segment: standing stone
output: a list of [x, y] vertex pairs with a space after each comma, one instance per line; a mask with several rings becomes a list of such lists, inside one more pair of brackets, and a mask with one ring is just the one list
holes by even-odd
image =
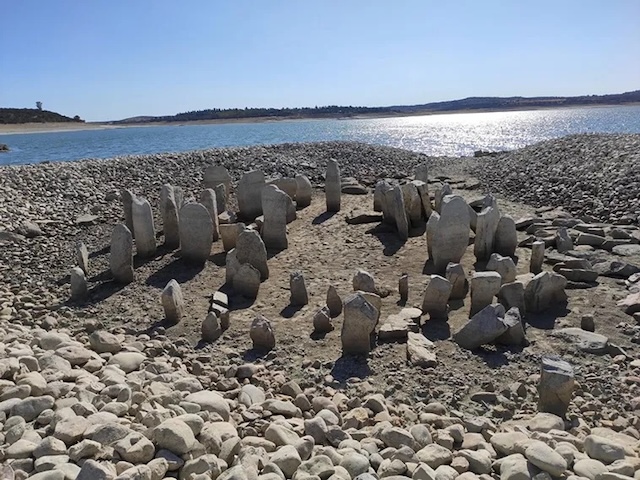
[[233, 279], [236, 274], [242, 265], [237, 259], [236, 253], [237, 253], [235, 248], [227, 252], [225, 266], [225, 280], [227, 284], [233, 285]]
[[471, 305], [470, 316], [474, 315], [492, 303], [494, 296], [498, 294], [502, 283], [502, 278], [498, 272], [475, 272], [471, 278]]
[[[260, 272], [253, 266], [247, 263], [248, 264], [241, 264], [233, 276], [232, 280], [233, 288], [238, 294], [246, 298], [253, 299], [257, 298], [258, 293], [260, 286]], [[227, 259], [229, 259], [229, 255], [227, 255]]]
[[202, 191], [199, 198], [199, 202], [205, 207], [209, 214], [212, 221], [212, 241], [214, 242], [219, 239], [219, 227], [218, 208], [216, 195], [215, 190], [209, 188]]
[[498, 301], [504, 306], [507, 311], [513, 308], [518, 308], [520, 315], [524, 316], [526, 311], [525, 304], [525, 290], [523, 282], [516, 281], [511, 283], [506, 283], [501, 286], [497, 296]]
[[237, 259], [240, 264], [248, 263], [257, 269], [260, 273], [261, 280], [265, 280], [269, 278], [269, 268], [267, 262], [267, 253], [265, 245], [261, 237], [255, 230], [245, 229], [237, 238], [235, 249], [235, 254]]
[[86, 245], [81, 241], [76, 243], [75, 248], [75, 253], [76, 261], [78, 265], [83, 271], [87, 276], [88, 272], [89, 254]]
[[405, 209], [405, 213], [412, 227], [417, 227], [423, 223], [422, 212], [422, 199], [421, 199], [416, 185], [410, 182], [401, 186], [401, 190], [403, 195], [403, 201]]
[[496, 233], [500, 219], [500, 213], [496, 206], [487, 206], [477, 215], [476, 234], [474, 245], [474, 254], [478, 260], [488, 260], [491, 254], [494, 253]]
[[243, 175], [238, 184], [237, 191], [237, 198], [239, 214], [242, 218], [252, 221], [263, 213], [263, 189], [266, 187], [264, 173], [258, 170], [254, 170]]
[[327, 212], [339, 212], [341, 205], [341, 182], [339, 166], [336, 160], [330, 159], [327, 164], [327, 167], [325, 179], [325, 191]]
[[238, 237], [246, 228], [245, 223], [239, 222], [241, 223], [235, 223], [219, 224], [219, 229], [220, 237], [222, 238], [223, 248], [227, 253], [236, 247]]
[[495, 243], [494, 248], [496, 253], [504, 256], [513, 257], [515, 253], [518, 242], [515, 222], [511, 216], [505, 215], [500, 218], [495, 235]]
[[[393, 210], [393, 204], [390, 193], [393, 189], [392, 185], [385, 181], [380, 181], [378, 184], [380, 206], [383, 216], [383, 223], [395, 226], [396, 222], [395, 218], [395, 214]], [[375, 190], [374, 195], [375, 197]]]
[[124, 224], [116, 225], [112, 233], [110, 247], [110, 255], [109, 259], [111, 272], [115, 280], [120, 283], [127, 284], [133, 281], [134, 276], [133, 263], [133, 240], [131, 232]]
[[410, 183], [415, 185], [417, 189], [419, 196], [421, 200], [422, 208], [422, 214], [426, 220], [431, 216], [433, 210], [429, 194], [428, 187], [427, 183], [423, 182], [419, 180], [415, 180]]
[[573, 367], [567, 362], [556, 358], [542, 358], [541, 371], [539, 383], [537, 388], [539, 396], [538, 405], [539, 412], [545, 412], [564, 417], [568, 409], [575, 386], [574, 371]]
[[175, 197], [174, 189], [171, 185], [165, 184], [162, 188], [160, 194], [160, 207], [163, 224], [163, 229], [166, 247], [177, 248], [180, 246], [180, 238], [178, 214], [178, 208]]
[[341, 298], [337, 292], [337, 290], [334, 285], [330, 285], [327, 292], [327, 296], [326, 303], [329, 309], [330, 315], [333, 319], [338, 316], [342, 313], [343, 307], [343, 303]]
[[161, 299], [166, 319], [173, 324], [179, 323], [183, 315], [184, 309], [184, 301], [180, 285], [178, 283], [174, 278], [167, 283], [161, 294]]
[[453, 334], [453, 339], [457, 344], [463, 348], [471, 350], [492, 342], [498, 338], [508, 330], [508, 326], [504, 323], [503, 318], [505, 314], [503, 305], [488, 305], [473, 315], [469, 321]]
[[120, 194], [121, 202], [122, 202], [125, 224], [131, 233], [133, 234], [134, 230], [132, 207], [133, 200], [135, 196], [130, 190], [126, 189], [122, 189]]
[[534, 241], [532, 245], [531, 257], [530, 266], [530, 272], [536, 274], [540, 273], [542, 270], [542, 266], [544, 261], [545, 253], [545, 245], [544, 241]]
[[310, 180], [304, 175], [297, 175], [295, 178], [297, 184], [296, 203], [296, 207], [300, 209], [308, 207], [311, 203], [312, 193], [312, 186]]
[[446, 270], [446, 278], [451, 285], [451, 292], [448, 300], [463, 300], [467, 295], [469, 288], [469, 284], [462, 265], [458, 263], [448, 263]]
[[441, 213], [442, 203], [445, 197], [453, 194], [452, 188], [449, 184], [445, 183], [439, 186], [436, 189], [434, 196], [434, 204], [435, 210], [439, 213]]
[[75, 300], [82, 299], [86, 297], [88, 292], [87, 283], [86, 277], [84, 271], [79, 267], [77, 266], [72, 268], [70, 275], [70, 286], [71, 298]]
[[287, 221], [287, 208], [290, 198], [284, 192], [273, 185], [269, 185], [262, 190], [262, 207], [264, 211], [264, 223], [262, 229], [262, 235], [265, 245], [268, 250], [280, 251], [288, 248], [288, 242], [286, 229]]
[[231, 183], [232, 179], [228, 171], [224, 166], [220, 165], [210, 165], [205, 171], [203, 181], [205, 189], [215, 189], [215, 187], [219, 185], [223, 185], [225, 189], [226, 195], [228, 196], [230, 192]]
[[299, 271], [295, 271], [290, 273], [290, 305], [299, 306], [307, 305], [309, 303], [308, 294], [306, 288], [303, 274]]
[[318, 310], [315, 314], [313, 318], [313, 325], [315, 333], [328, 333], [334, 329], [331, 318], [329, 307], [325, 306]]
[[407, 240], [409, 232], [409, 223], [406, 212], [402, 190], [401, 186], [397, 186], [387, 192], [385, 200], [395, 220], [395, 224], [399, 237], [403, 240]]
[[371, 335], [375, 328], [379, 313], [375, 306], [368, 302], [362, 294], [358, 293], [354, 293], [345, 298], [344, 307], [344, 319], [341, 334], [341, 339], [343, 355], [353, 355], [368, 354], [371, 346]]
[[156, 246], [155, 231], [152, 210], [148, 201], [143, 198], [134, 198], [132, 202], [132, 212], [134, 229], [133, 231], [135, 238], [137, 254], [141, 257], [150, 257], [154, 255], [156, 251]]
[[218, 339], [221, 335], [223, 330], [220, 320], [215, 312], [210, 311], [207, 315], [201, 326], [201, 331], [202, 339], [207, 342], [212, 342]]
[[567, 279], [563, 276], [554, 272], [541, 272], [532, 279], [526, 286], [524, 296], [526, 308], [527, 312], [540, 312], [567, 301], [567, 296], [565, 290], [567, 283]]
[[296, 206], [292, 198], [285, 192], [286, 198], [287, 198], [286, 213], [286, 222], [287, 224], [292, 222], [292, 221], [296, 220], [297, 216]]
[[427, 313], [430, 315], [430, 319], [437, 320], [446, 319], [448, 315], [448, 302], [452, 289], [451, 283], [446, 279], [438, 275], [431, 275], [430, 281], [425, 291], [423, 299], [422, 308], [423, 313]]
[[224, 185], [220, 184], [213, 188], [214, 192], [215, 192], [216, 208], [218, 215], [226, 211], [227, 207], [227, 200], [228, 196]]
[[496, 339], [496, 343], [504, 345], [509, 345], [522, 346], [526, 344], [525, 331], [520, 312], [516, 306], [507, 311], [503, 318], [503, 322], [507, 327], [506, 331]]
[[179, 216], [180, 226], [180, 240], [182, 257], [186, 260], [195, 264], [204, 264], [209, 257], [211, 252], [213, 233], [213, 224], [210, 214], [204, 206], [198, 203], [188, 203], [181, 208]]
[[273, 184], [281, 190], [285, 192], [294, 202], [297, 197], [297, 183], [296, 179], [292, 178], [279, 178], [269, 182], [268, 184]]
[[424, 162], [416, 166], [415, 173], [415, 180], [418, 180], [423, 182], [428, 185], [428, 163]]
[[365, 292], [376, 293], [377, 289], [375, 285], [375, 280], [373, 276], [368, 272], [362, 269], [358, 269], [355, 273], [353, 277], [352, 283], [354, 291], [361, 291]]
[[373, 209], [377, 212], [381, 212], [383, 211], [382, 207], [384, 194], [385, 190], [385, 183], [387, 183], [382, 180], [378, 180], [374, 188]]
[[573, 249], [573, 239], [569, 236], [568, 231], [566, 227], [559, 227], [557, 231], [555, 236], [556, 248], [560, 253], [564, 253], [568, 251]]
[[251, 324], [250, 331], [250, 337], [252, 341], [254, 349], [261, 350], [270, 350], [275, 348], [275, 337], [273, 329], [269, 320], [262, 315], [258, 314]]
[[490, 271], [495, 271], [499, 273], [502, 278], [502, 283], [510, 283], [516, 281], [516, 267], [512, 258], [508, 256], [504, 256], [496, 253], [492, 254], [485, 268]]
[[403, 273], [400, 278], [398, 288], [401, 302], [407, 302], [409, 293], [409, 277], [407, 273]]
[[427, 240], [430, 256], [433, 260], [436, 271], [443, 273], [450, 262], [459, 263], [468, 247], [469, 239], [469, 207], [462, 197], [455, 195], [449, 195], [443, 198], [440, 215], [434, 212], [427, 223]]

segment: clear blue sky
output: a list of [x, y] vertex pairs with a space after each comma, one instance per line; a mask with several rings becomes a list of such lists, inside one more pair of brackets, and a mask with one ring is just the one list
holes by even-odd
[[613, 94], [640, 88], [640, 0], [219, 0], [0, 0], [0, 107], [33, 107], [39, 99], [47, 109], [89, 120], [110, 120], [139, 115], [160, 115], [216, 107], [286, 107], [338, 104], [371, 106], [421, 103], [475, 96]]

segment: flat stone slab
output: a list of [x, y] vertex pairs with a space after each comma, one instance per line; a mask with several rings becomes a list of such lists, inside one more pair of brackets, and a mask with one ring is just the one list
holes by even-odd
[[575, 344], [578, 349], [587, 353], [600, 354], [606, 353], [608, 349], [608, 338], [603, 335], [587, 331], [580, 328], [566, 328], [553, 332], [552, 335], [561, 338], [563, 338]]
[[612, 252], [617, 255], [624, 256], [640, 255], [640, 245], [636, 244], [628, 244], [626, 245], [620, 245], [612, 247]]
[[434, 344], [420, 333], [409, 332], [407, 340], [407, 360], [413, 365], [425, 367], [435, 367], [437, 364], [436, 354], [433, 350]]
[[88, 224], [92, 224], [96, 221], [97, 221], [99, 217], [98, 215], [88, 214], [82, 214], [78, 216], [77, 215], [75, 223], [79, 225]]

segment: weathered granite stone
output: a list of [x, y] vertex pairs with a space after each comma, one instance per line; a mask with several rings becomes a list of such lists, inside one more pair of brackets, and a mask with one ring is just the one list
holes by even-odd
[[120, 283], [127, 284], [133, 281], [134, 276], [133, 263], [133, 240], [131, 232], [124, 224], [115, 225], [111, 238], [109, 263], [111, 272], [115, 280]]
[[375, 212], [381, 212], [383, 211], [382, 207], [384, 194], [386, 189], [385, 186], [386, 182], [382, 180], [378, 180], [374, 188], [374, 192], [373, 207]]
[[254, 349], [263, 350], [270, 350], [275, 348], [275, 338], [274, 331], [270, 322], [267, 318], [262, 315], [258, 314], [251, 324], [250, 331], [250, 337], [252, 341]]
[[237, 253], [235, 248], [227, 252], [225, 263], [225, 279], [227, 284], [233, 285], [233, 279], [242, 264], [237, 260]]
[[324, 306], [314, 314], [313, 319], [313, 325], [315, 333], [328, 333], [334, 329], [331, 318], [329, 307]]
[[415, 173], [414, 178], [415, 176], [415, 180], [421, 181], [425, 183], [426, 184], [428, 184], [428, 163], [424, 162], [416, 166]]
[[565, 290], [567, 283], [566, 277], [554, 272], [542, 272], [535, 276], [527, 285], [525, 289], [525, 303], [527, 312], [540, 312], [548, 309], [556, 305], [566, 303], [567, 297]]
[[170, 248], [178, 248], [180, 245], [179, 222], [178, 218], [179, 214], [174, 191], [174, 187], [166, 183], [161, 189], [160, 196], [160, 207], [163, 224], [163, 230], [165, 242], [165, 245]]
[[75, 256], [77, 264], [83, 271], [86, 275], [88, 274], [89, 256], [87, 248], [84, 242], [78, 241], [75, 246]]
[[433, 260], [436, 271], [444, 273], [449, 262], [459, 263], [467, 248], [469, 239], [469, 207], [461, 196], [449, 195], [443, 199], [440, 214], [434, 212], [427, 223], [427, 242], [430, 256]]
[[406, 217], [407, 217], [409, 222], [412, 227], [417, 227], [424, 223], [422, 213], [422, 200], [418, 192], [417, 186], [410, 182], [401, 186]]
[[[477, 216], [476, 231], [476, 235], [474, 245], [474, 254], [478, 260], [488, 260], [491, 255], [495, 250], [495, 241], [498, 225], [500, 221], [500, 213], [497, 206], [486, 206]], [[492, 202], [495, 205], [495, 201]]]
[[274, 185], [278, 188], [284, 192], [294, 201], [296, 200], [297, 196], [297, 183], [296, 179], [292, 178], [278, 178], [267, 183]]
[[342, 313], [343, 305], [342, 299], [339, 295], [335, 286], [331, 285], [328, 288], [327, 294], [326, 305], [329, 309], [331, 318], [334, 318], [338, 316]]
[[436, 212], [441, 213], [442, 203], [444, 199], [447, 195], [453, 195], [452, 189], [450, 185], [446, 183], [439, 185], [436, 189], [434, 196], [434, 208]]
[[302, 273], [298, 271], [295, 271], [290, 273], [290, 305], [299, 306], [307, 305], [309, 302], [308, 294], [306, 289], [304, 277]]
[[434, 349], [434, 344], [423, 335], [419, 333], [408, 332], [407, 337], [407, 343], [406, 347], [407, 353], [407, 359], [410, 364], [422, 367], [435, 367], [437, 363], [436, 355]]
[[357, 292], [345, 298], [344, 305], [344, 319], [342, 328], [341, 337], [343, 355], [355, 354], [356, 355], [369, 353], [371, 345], [371, 335], [375, 328], [379, 314], [378, 309], [366, 300], [364, 296]]
[[530, 266], [530, 272], [535, 274], [539, 274], [542, 270], [542, 266], [544, 261], [545, 251], [545, 243], [542, 241], [534, 241], [532, 245], [531, 257]]
[[508, 330], [508, 326], [502, 321], [505, 314], [504, 307], [499, 305], [489, 305], [478, 312], [463, 326], [459, 330], [453, 334], [453, 340], [463, 348], [472, 350], [495, 340]]
[[566, 227], [559, 227], [556, 233], [555, 238], [556, 248], [560, 253], [564, 253], [573, 249], [573, 240], [569, 235], [568, 231]]
[[518, 308], [519, 313], [524, 316], [526, 311], [525, 300], [525, 288], [523, 283], [517, 280], [516, 282], [506, 283], [501, 286], [497, 296], [499, 302], [508, 310], [515, 307]]
[[490, 271], [495, 271], [500, 274], [503, 283], [510, 283], [516, 281], [516, 266], [512, 258], [508, 256], [503, 256], [496, 253], [492, 253], [486, 267], [486, 269]]
[[220, 320], [215, 312], [209, 311], [207, 315], [201, 326], [201, 331], [202, 339], [207, 342], [212, 342], [218, 339], [222, 335], [223, 329]]
[[305, 208], [311, 204], [312, 192], [312, 186], [310, 180], [304, 175], [298, 175], [294, 178], [297, 184], [296, 207], [299, 209]]
[[154, 255], [156, 251], [156, 246], [155, 231], [151, 206], [147, 200], [143, 198], [134, 198], [132, 202], [132, 215], [134, 228], [133, 232], [135, 239], [137, 254], [141, 257], [150, 257]]
[[[260, 272], [253, 266], [247, 263], [248, 264], [241, 264], [233, 276], [232, 282], [233, 284], [233, 288], [238, 294], [250, 299], [253, 299], [257, 297], [260, 286]], [[229, 258], [229, 253], [227, 256], [227, 261]]]
[[174, 278], [167, 283], [161, 294], [161, 299], [166, 319], [171, 323], [176, 324], [180, 322], [182, 318], [184, 310], [184, 301], [180, 285], [178, 283]]
[[221, 184], [214, 187], [213, 189], [215, 193], [216, 205], [216, 210], [219, 215], [227, 210], [227, 201], [228, 197], [227, 192], [224, 185]]
[[281, 251], [288, 248], [288, 243], [286, 227], [287, 209], [290, 198], [284, 192], [273, 185], [269, 185], [262, 190], [262, 203], [264, 211], [264, 223], [262, 229], [262, 237], [267, 250]]
[[339, 166], [336, 160], [330, 159], [327, 164], [327, 167], [325, 179], [325, 191], [327, 212], [336, 212], [340, 211], [341, 203], [341, 183]]
[[204, 264], [209, 257], [211, 252], [213, 233], [213, 224], [210, 214], [204, 206], [198, 203], [188, 203], [181, 208], [179, 216], [180, 226], [180, 234], [181, 254], [183, 259], [196, 264]]
[[215, 189], [216, 186], [223, 185], [225, 189], [226, 197], [230, 194], [231, 183], [232, 179], [227, 169], [221, 165], [212, 165], [207, 167], [204, 173], [203, 180], [205, 190], [206, 189]]
[[70, 286], [71, 298], [75, 300], [79, 300], [85, 298], [88, 293], [88, 289], [86, 277], [84, 271], [80, 267], [76, 266], [71, 269], [70, 276]]
[[260, 236], [255, 230], [245, 229], [237, 238], [235, 249], [236, 258], [240, 264], [249, 263], [259, 271], [261, 280], [265, 280], [269, 278], [269, 268], [267, 262], [267, 253], [265, 245]]
[[408, 239], [409, 229], [409, 223], [406, 212], [402, 189], [400, 186], [396, 186], [385, 194], [385, 202], [395, 221], [395, 225], [399, 236], [402, 240]]
[[542, 412], [548, 412], [563, 417], [567, 412], [575, 386], [574, 373], [573, 367], [567, 362], [559, 359], [551, 358], [542, 358], [540, 378], [537, 389], [539, 395], [538, 404], [538, 410]]
[[219, 224], [219, 231], [221, 239], [223, 244], [223, 248], [227, 253], [236, 247], [238, 237], [246, 228], [245, 224], [241, 222], [237, 223]]
[[202, 191], [199, 197], [199, 201], [207, 210], [212, 221], [212, 241], [214, 242], [219, 239], [219, 229], [218, 206], [217, 198], [216, 197], [216, 193], [214, 189], [209, 188]]
[[428, 187], [428, 184], [419, 180], [415, 180], [410, 183], [415, 185], [421, 200], [422, 206], [422, 214], [425, 219], [429, 218], [433, 210], [431, 203]]
[[134, 229], [132, 207], [132, 203], [135, 196], [130, 190], [126, 189], [122, 189], [120, 193], [121, 202], [122, 202], [125, 224], [133, 236]]
[[255, 170], [243, 175], [237, 187], [237, 196], [239, 215], [244, 219], [252, 221], [263, 213], [263, 190], [266, 185], [263, 171]]
[[450, 282], [451, 286], [450, 300], [461, 300], [465, 298], [469, 289], [469, 284], [462, 265], [458, 263], [448, 263], [446, 270], [446, 279]]
[[353, 277], [352, 281], [353, 291], [359, 291], [375, 293], [377, 292], [377, 290], [374, 277], [368, 272], [362, 269], [357, 269]]
[[407, 273], [403, 273], [399, 279], [399, 283], [398, 288], [401, 302], [407, 302], [409, 293], [409, 278]]
[[505, 215], [500, 218], [495, 234], [495, 242], [494, 249], [496, 253], [504, 256], [513, 257], [515, 253], [518, 243], [517, 233], [516, 229], [515, 222], [511, 216]]
[[500, 289], [502, 282], [502, 278], [498, 272], [477, 272], [472, 275], [470, 284], [471, 286], [471, 306], [470, 315], [472, 316], [479, 312], [492, 303], [493, 297], [497, 295]]
[[431, 319], [446, 319], [448, 315], [448, 301], [451, 293], [452, 287], [451, 283], [446, 279], [438, 275], [431, 275], [429, 284], [428, 284], [423, 297], [422, 309], [423, 313], [429, 314]]

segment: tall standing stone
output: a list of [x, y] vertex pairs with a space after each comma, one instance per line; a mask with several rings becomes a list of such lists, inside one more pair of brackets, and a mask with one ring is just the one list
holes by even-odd
[[76, 266], [72, 268], [70, 275], [70, 288], [71, 298], [75, 300], [79, 300], [84, 298], [87, 296], [88, 290], [86, 277], [84, 271], [80, 267]]
[[428, 163], [424, 162], [416, 166], [415, 173], [415, 180], [418, 180], [423, 182], [428, 185]]
[[450, 300], [461, 300], [465, 298], [469, 289], [469, 285], [462, 265], [458, 263], [448, 263], [446, 270], [446, 279], [450, 282], [451, 286]]
[[511, 216], [506, 215], [501, 217], [498, 223], [495, 235], [495, 243], [494, 247], [495, 253], [505, 256], [514, 257], [518, 242], [515, 222]]
[[126, 189], [122, 189], [120, 193], [121, 202], [122, 202], [125, 224], [133, 235], [134, 229], [132, 209], [132, 203], [135, 196], [130, 190]]
[[267, 249], [278, 251], [288, 248], [288, 242], [286, 229], [287, 221], [287, 208], [290, 198], [282, 191], [272, 184], [263, 189], [262, 194], [262, 207], [264, 210], [264, 223], [262, 229], [262, 236]]
[[143, 198], [134, 198], [132, 204], [132, 211], [134, 230], [133, 230], [135, 238], [137, 254], [141, 257], [150, 257], [154, 255], [156, 251], [156, 246], [155, 231], [152, 210], [148, 201]]
[[202, 340], [206, 342], [212, 342], [216, 340], [222, 335], [223, 329], [221, 322], [217, 315], [215, 311], [209, 311], [206, 317], [201, 326]]
[[449, 195], [443, 198], [440, 215], [434, 212], [427, 223], [427, 238], [429, 254], [433, 261], [437, 272], [443, 273], [450, 262], [459, 263], [469, 244], [469, 207], [462, 197], [455, 195]]
[[376, 326], [379, 313], [375, 306], [368, 302], [362, 294], [357, 292], [345, 298], [344, 305], [344, 319], [341, 334], [341, 339], [343, 355], [351, 355], [368, 354], [371, 347], [371, 335]]
[[448, 280], [438, 275], [431, 275], [430, 281], [425, 291], [423, 299], [422, 308], [423, 313], [429, 314], [431, 319], [435, 320], [446, 319], [448, 315], [448, 301], [450, 297], [452, 286]]
[[404, 273], [399, 277], [398, 288], [401, 302], [407, 302], [409, 294], [409, 277], [407, 273]]
[[574, 369], [568, 362], [559, 359], [551, 358], [543, 358], [541, 366], [540, 380], [537, 388], [539, 396], [538, 405], [539, 412], [545, 412], [564, 417], [568, 409], [575, 386]]
[[199, 202], [206, 208], [209, 214], [212, 221], [212, 239], [215, 243], [219, 238], [219, 225], [218, 210], [217, 199], [216, 194], [214, 189], [209, 188], [202, 191], [199, 198]]
[[183, 315], [184, 307], [184, 301], [180, 285], [178, 283], [174, 278], [167, 283], [161, 294], [161, 299], [166, 319], [173, 324], [179, 323]]
[[179, 214], [180, 228], [180, 238], [182, 258], [189, 262], [197, 264], [204, 264], [209, 257], [211, 252], [213, 233], [213, 223], [209, 213], [205, 207], [198, 203], [188, 203], [182, 207]]
[[502, 284], [497, 296], [498, 301], [504, 306], [506, 310], [516, 307], [521, 315], [525, 317], [526, 311], [524, 283], [517, 281], [515, 282]]
[[422, 208], [422, 199], [421, 199], [416, 185], [410, 182], [402, 185], [401, 187], [405, 212], [411, 226], [416, 227], [423, 223]]
[[[247, 264], [240, 264], [233, 276], [232, 283], [234, 291], [245, 298], [253, 299], [257, 298], [260, 286], [260, 272], [250, 264], [246, 263]], [[232, 252], [227, 255], [227, 268], [229, 268], [229, 257]]]
[[261, 279], [265, 280], [269, 278], [269, 268], [267, 262], [267, 252], [264, 242], [256, 230], [246, 229], [238, 235], [235, 247], [235, 254], [238, 261], [241, 264], [249, 263], [259, 271]]
[[476, 234], [474, 245], [474, 254], [478, 260], [488, 260], [493, 252], [494, 254], [496, 233], [500, 219], [500, 213], [496, 206], [487, 206], [477, 215]]
[[436, 188], [434, 196], [434, 204], [435, 210], [439, 213], [441, 213], [442, 203], [445, 197], [453, 194], [452, 188], [449, 184], [445, 183]]
[[110, 269], [115, 280], [119, 283], [127, 284], [133, 281], [134, 276], [133, 263], [133, 240], [131, 232], [123, 223], [115, 226], [111, 237], [109, 262], [110, 264]]
[[545, 251], [545, 245], [544, 241], [534, 241], [532, 245], [531, 257], [530, 264], [530, 272], [536, 274], [542, 272], [542, 266], [544, 261]]
[[419, 180], [415, 180], [410, 183], [416, 186], [422, 205], [422, 213], [425, 219], [427, 219], [431, 216], [433, 209], [432, 207], [427, 183]]
[[395, 225], [399, 236], [402, 240], [407, 240], [409, 232], [409, 223], [406, 212], [404, 203], [404, 199], [401, 187], [397, 186], [386, 192], [385, 199], [386, 206], [395, 221]]
[[524, 298], [527, 312], [541, 312], [557, 305], [567, 302], [567, 296], [565, 290], [567, 283], [567, 279], [563, 276], [554, 272], [542, 272], [534, 276], [535, 277], [525, 286]]
[[290, 273], [290, 305], [296, 306], [300, 306], [307, 305], [309, 301], [308, 295], [303, 274], [299, 271], [295, 271]]
[[325, 191], [327, 212], [336, 212], [340, 211], [341, 203], [341, 182], [339, 166], [336, 160], [332, 159], [328, 161], [325, 179]]
[[298, 175], [294, 178], [297, 184], [296, 203], [296, 207], [299, 209], [308, 207], [311, 203], [312, 193], [312, 186], [309, 178], [304, 175]]
[[75, 253], [76, 261], [78, 265], [83, 271], [87, 276], [88, 272], [89, 254], [86, 245], [81, 241], [76, 243], [75, 248]]
[[508, 256], [505, 256], [495, 253], [490, 256], [488, 263], [487, 261], [486, 270], [498, 272], [502, 278], [502, 283], [508, 283], [515, 282], [516, 278], [516, 266], [512, 258]]
[[269, 182], [268, 185], [273, 184], [274, 185], [284, 192], [294, 201], [297, 199], [297, 192], [298, 184], [295, 178], [291, 178], [281, 177], [283, 178], [278, 178]]
[[263, 171], [255, 170], [243, 175], [237, 187], [237, 196], [239, 215], [246, 220], [252, 220], [263, 214], [263, 207], [262, 200], [263, 190], [266, 185]]
[[221, 165], [210, 165], [205, 171], [203, 181], [205, 189], [215, 189], [216, 186], [223, 185], [226, 193], [229, 196], [232, 179], [227, 169]]
[[498, 293], [502, 284], [502, 278], [498, 272], [477, 272], [472, 275], [471, 280], [471, 305], [470, 316], [474, 315], [492, 303], [493, 299]]
[[224, 185], [220, 184], [213, 188], [214, 192], [215, 192], [216, 208], [218, 215], [226, 211], [227, 207], [227, 200], [228, 196]]
[[326, 303], [332, 318], [339, 316], [342, 312], [343, 308], [343, 302], [336, 289], [334, 285], [330, 285], [327, 292], [327, 296]]
[[381, 212], [383, 211], [382, 207], [384, 194], [385, 190], [385, 181], [380, 180], [376, 182], [374, 189], [373, 208], [375, 212]]
[[180, 245], [179, 222], [178, 217], [178, 208], [173, 187], [166, 183], [162, 188], [160, 194], [160, 207], [163, 224], [163, 229], [165, 241], [165, 245], [171, 248], [178, 248]]

